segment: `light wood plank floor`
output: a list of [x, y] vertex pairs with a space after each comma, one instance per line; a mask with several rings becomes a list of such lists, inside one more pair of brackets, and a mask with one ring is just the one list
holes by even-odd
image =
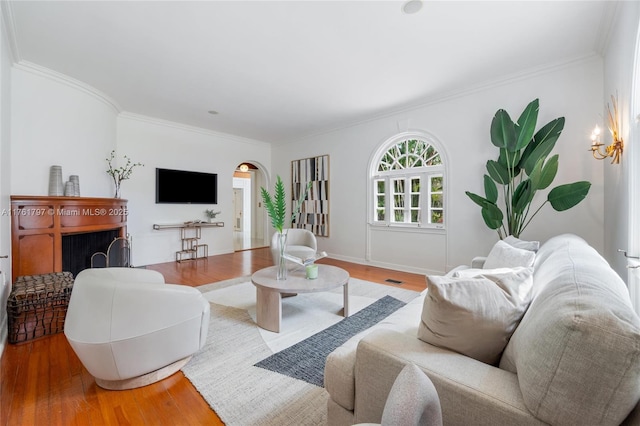
[[[107, 391], [99, 388], [75, 355], [62, 333], [17, 345], [7, 345], [1, 360], [0, 373], [0, 425], [223, 425], [221, 421], [187, 379], [179, 372], [160, 382], [141, 388], [123, 391]], [[166, 282], [195, 286], [251, 274], [255, 271], [272, 264], [270, 250], [265, 248], [211, 257], [207, 259], [180, 263], [173, 262], [147, 266], [164, 274]], [[384, 284], [387, 278], [404, 282], [399, 287], [420, 291], [426, 287], [424, 276], [339, 261], [325, 258], [318, 262], [336, 265], [348, 270], [352, 277]]]

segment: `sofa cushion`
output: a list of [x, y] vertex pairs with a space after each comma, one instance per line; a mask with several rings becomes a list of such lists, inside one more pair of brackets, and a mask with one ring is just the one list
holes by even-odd
[[417, 332], [424, 298], [428, 290], [424, 290], [420, 295], [372, 327], [354, 336], [330, 354], [326, 359], [324, 383], [326, 389], [335, 403], [348, 410], [354, 410], [355, 398], [355, 374], [356, 348], [363, 336], [377, 329], [384, 329], [393, 330], [415, 339]]
[[584, 424], [585, 420], [597, 424], [620, 424], [634, 407], [640, 398], [640, 320], [631, 307], [627, 288], [620, 278], [597, 252], [577, 236], [565, 235], [550, 240], [540, 248], [536, 261], [534, 279], [534, 299], [510, 341], [501, 360], [500, 367], [517, 373], [525, 404], [532, 414], [550, 424]]
[[517, 248], [526, 250], [534, 252], [538, 252], [540, 244], [539, 241], [529, 241], [523, 240], [513, 236], [514, 235], [510, 235], [505, 237], [503, 241], [512, 246]]
[[533, 268], [517, 268], [513, 269], [483, 270], [476, 269], [459, 271], [456, 277], [428, 276], [428, 291], [424, 301], [422, 315], [418, 330], [418, 338], [433, 345], [450, 349], [489, 364], [496, 364], [509, 339], [529, 304], [529, 296], [532, 283]]
[[531, 251], [514, 247], [500, 239], [493, 247], [488, 256], [484, 264], [484, 269], [523, 267], [529, 267], [533, 266], [535, 258], [535, 253]]

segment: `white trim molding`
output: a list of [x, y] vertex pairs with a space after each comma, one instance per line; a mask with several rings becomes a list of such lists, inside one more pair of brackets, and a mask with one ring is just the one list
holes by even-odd
[[22, 60], [14, 65], [15, 68], [24, 71], [55, 81], [94, 97], [113, 109], [116, 114], [120, 113], [122, 109], [116, 101], [108, 95], [89, 85], [66, 75], [50, 69], [25, 60]]

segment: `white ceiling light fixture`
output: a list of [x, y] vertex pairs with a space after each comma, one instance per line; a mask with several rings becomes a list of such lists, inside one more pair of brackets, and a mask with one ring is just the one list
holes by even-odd
[[423, 4], [423, 0], [409, 0], [404, 3], [402, 7], [402, 11], [406, 14], [414, 14], [418, 12], [422, 9]]
[[242, 172], [247, 172], [249, 170], [249, 166], [246, 164], [242, 164], [239, 166], [239, 170]]

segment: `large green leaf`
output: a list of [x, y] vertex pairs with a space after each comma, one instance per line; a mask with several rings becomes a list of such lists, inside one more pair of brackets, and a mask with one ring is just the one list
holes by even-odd
[[486, 164], [486, 168], [490, 176], [498, 183], [504, 185], [508, 184], [511, 180], [510, 176], [509, 171], [506, 166], [503, 165], [496, 161], [492, 160], [488, 160]]
[[502, 226], [503, 214], [501, 210], [494, 204], [488, 204], [487, 206], [482, 208], [481, 213], [486, 225], [491, 229], [497, 229]]
[[282, 233], [284, 226], [286, 211], [286, 199], [284, 185], [279, 175], [276, 180], [274, 197], [273, 198], [265, 188], [261, 187], [261, 195], [266, 209], [271, 221], [272, 226], [279, 232]]
[[499, 148], [505, 148], [511, 151], [515, 150], [516, 141], [515, 126], [507, 112], [501, 108], [496, 113], [492, 121], [490, 130], [492, 143]]
[[523, 164], [521, 161], [521, 165], [527, 174], [528, 176], [539, 161], [544, 161], [549, 154], [552, 150], [555, 144], [555, 140], [549, 139], [537, 145], [534, 149]]
[[591, 183], [586, 181], [580, 181], [569, 184], [561, 185], [552, 189], [549, 193], [547, 198], [553, 208], [557, 211], [562, 211], [570, 209], [579, 203], [585, 198], [589, 191]]
[[517, 121], [516, 132], [516, 145], [515, 150], [520, 150], [526, 147], [531, 141], [535, 131], [539, 108], [539, 100], [537, 99], [529, 103]]
[[521, 151], [509, 152], [506, 148], [501, 148], [498, 160], [498, 162], [507, 168], [513, 169], [513, 176], [517, 176], [520, 170], [518, 166], [521, 156]]
[[470, 191], [465, 191], [465, 194], [473, 201], [479, 206], [484, 208], [486, 205], [491, 204], [491, 202], [485, 198], [478, 195], [474, 193], [468, 192]]
[[497, 187], [491, 177], [485, 174], [484, 177], [484, 183], [485, 195], [487, 200], [492, 203], [497, 203], [498, 193]]
[[514, 192], [512, 200], [513, 212], [519, 215], [523, 213], [532, 200], [533, 196], [531, 181], [528, 178], [520, 183]]
[[[520, 160], [520, 167], [525, 169], [528, 175], [539, 159], [547, 156], [553, 149], [564, 127], [565, 120], [563, 116], [548, 123], [544, 126], [534, 135], [533, 142], [530, 143], [524, 151]], [[544, 148], [540, 147], [544, 144]]]
[[531, 190], [535, 192], [539, 189], [540, 182], [541, 182], [542, 175], [543, 161], [541, 160], [536, 163], [536, 164], [532, 171], [528, 176], [531, 183]]
[[557, 172], [559, 160], [559, 155], [557, 154], [547, 160], [542, 169], [541, 173], [541, 177], [540, 181], [538, 185], [538, 189], [545, 189], [551, 184], [555, 177]]

